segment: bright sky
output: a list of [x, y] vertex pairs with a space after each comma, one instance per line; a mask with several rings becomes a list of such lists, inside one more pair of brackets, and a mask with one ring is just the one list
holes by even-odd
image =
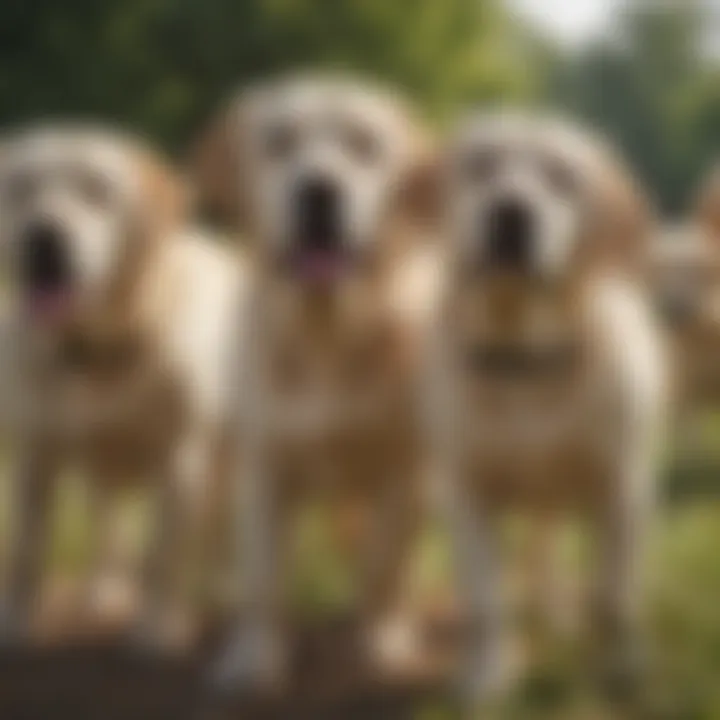
[[606, 30], [610, 20], [622, 0], [511, 0], [511, 4], [524, 16], [529, 18], [555, 37], [570, 45], [581, 44], [601, 34]]
[[[581, 45], [612, 30], [613, 23], [618, 13], [622, 13], [624, 0], [509, 0], [510, 4], [523, 16], [529, 19], [553, 37], [570, 46]], [[705, 0], [705, 5], [709, 13], [705, 41], [708, 54], [716, 58], [720, 58], [720, 0]], [[684, 0], [668, 0], [667, 4], [672, 8], [673, 3], [680, 3]]]

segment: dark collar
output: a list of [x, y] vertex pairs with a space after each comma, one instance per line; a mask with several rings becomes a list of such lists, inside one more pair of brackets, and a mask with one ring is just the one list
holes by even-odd
[[105, 337], [98, 337], [75, 331], [65, 336], [59, 347], [59, 357], [60, 361], [66, 369], [76, 372], [109, 376], [122, 373], [128, 367], [135, 364], [142, 353], [142, 345], [138, 336], [120, 335]]
[[577, 343], [566, 342], [542, 347], [535, 347], [517, 344], [473, 344], [466, 349], [465, 356], [466, 367], [473, 373], [501, 379], [552, 377], [571, 371], [578, 361], [580, 353]]

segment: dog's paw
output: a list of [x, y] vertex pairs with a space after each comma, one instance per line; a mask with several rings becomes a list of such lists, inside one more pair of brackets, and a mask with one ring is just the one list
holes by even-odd
[[112, 577], [95, 578], [84, 589], [80, 604], [80, 611], [83, 615], [83, 627], [90, 633], [102, 636], [121, 636], [124, 631], [135, 623], [142, 608], [137, 588], [123, 579]]
[[394, 617], [373, 625], [369, 630], [367, 638], [367, 649], [370, 662], [374, 670], [385, 678], [406, 679], [417, 677], [430, 672], [432, 663], [429, 657], [421, 626], [417, 619], [408, 615]]
[[510, 642], [479, 642], [465, 654], [458, 673], [458, 694], [464, 706], [473, 708], [473, 712], [478, 708], [495, 705], [508, 695], [517, 679], [519, 673], [520, 659], [518, 649], [512, 647]]
[[131, 626], [128, 640], [132, 650], [144, 655], [178, 655], [188, 651], [196, 638], [197, 631], [190, 612], [177, 610], [166, 610], [161, 612], [144, 612]]
[[209, 680], [212, 691], [222, 695], [264, 695], [276, 692], [283, 680], [286, 660], [282, 642], [273, 633], [257, 628], [241, 629], [226, 646], [220, 656], [211, 669]]

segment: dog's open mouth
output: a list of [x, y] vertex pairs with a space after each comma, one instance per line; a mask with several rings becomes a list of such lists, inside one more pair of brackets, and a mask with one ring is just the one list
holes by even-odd
[[291, 270], [302, 281], [315, 285], [325, 286], [334, 284], [344, 276], [352, 264], [344, 226], [342, 208], [343, 204], [339, 189], [335, 183], [323, 177], [314, 177], [305, 180], [299, 187], [295, 198], [294, 221], [291, 256]]
[[303, 250], [295, 254], [293, 262], [293, 268], [298, 277], [305, 281], [314, 285], [330, 285], [340, 280], [346, 273], [351, 265], [351, 260], [347, 253], [337, 250]]
[[32, 288], [27, 290], [25, 294], [25, 303], [29, 316], [33, 321], [46, 325], [53, 325], [62, 324], [70, 315], [74, 302], [73, 294], [69, 288], [56, 287], [58, 288]]
[[60, 323], [67, 319], [74, 303], [74, 297], [70, 257], [62, 237], [57, 228], [44, 224], [31, 227], [23, 243], [20, 261], [20, 274], [25, 307], [31, 320], [45, 325]]

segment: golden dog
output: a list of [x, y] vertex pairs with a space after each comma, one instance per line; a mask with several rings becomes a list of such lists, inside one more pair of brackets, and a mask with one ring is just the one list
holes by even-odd
[[428, 414], [435, 478], [448, 515], [460, 596], [471, 621], [460, 669], [464, 692], [471, 701], [483, 699], [507, 684], [510, 667], [498, 545], [498, 521], [505, 511], [519, 509], [548, 519], [573, 508], [585, 514], [594, 526], [598, 549], [595, 611], [611, 670], [623, 668], [635, 647], [643, 542], [653, 499], [656, 451], [663, 427], [666, 386], [664, 354], [639, 272], [650, 232], [648, 214], [640, 194], [613, 153], [596, 140], [555, 120], [500, 113], [470, 117], [451, 139], [441, 171], [446, 209], [446, 286], [428, 370]]
[[2, 358], [3, 405], [13, 444], [14, 531], [11, 544], [9, 590], [4, 609], [4, 628], [13, 634], [27, 632], [40, 579], [54, 481], [62, 467], [74, 466], [90, 477], [93, 499], [95, 571], [102, 575], [118, 544], [111, 516], [116, 492], [129, 481], [147, 482], [157, 496], [157, 527], [149, 559], [147, 595], [140, 637], [149, 642], [175, 642], [187, 601], [187, 572], [199, 530], [223, 431], [232, 321], [244, 277], [240, 263], [196, 232], [186, 229], [185, 191], [170, 167], [141, 144], [118, 133], [90, 127], [70, 125], [20, 131], [5, 143], [0, 174], [0, 231], [12, 303], [3, 329]]
[[329, 502], [340, 548], [359, 577], [359, 591], [371, 658], [387, 670], [405, 653], [387, 637], [400, 635], [396, 609], [399, 579], [417, 518], [417, 435], [413, 402], [417, 362], [416, 347], [428, 306], [427, 295], [414, 292], [432, 272], [426, 254], [420, 248], [423, 174], [427, 158], [427, 142], [410, 114], [393, 95], [334, 78], [291, 78], [269, 83], [245, 93], [229, 107], [201, 144], [199, 169], [208, 197], [236, 216], [251, 237], [254, 281], [245, 324], [238, 394], [242, 408], [242, 499], [238, 522], [242, 532], [242, 573], [245, 602], [239, 629], [221, 664], [220, 676], [227, 685], [262, 684], [282, 674], [284, 643], [282, 636], [284, 561], [289, 549], [289, 530], [300, 502], [311, 495]]

